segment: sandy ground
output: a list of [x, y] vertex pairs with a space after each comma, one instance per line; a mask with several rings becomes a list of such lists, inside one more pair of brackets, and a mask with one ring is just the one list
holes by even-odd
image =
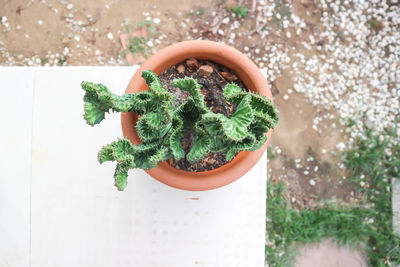
[[[173, 22], [178, 20], [176, 16], [186, 14], [192, 8], [204, 9], [211, 6], [211, 1], [172, 1], [163, 0], [155, 1], [134, 0], [122, 1], [57, 1], [53, 0], [31, 1], [18, 0], [20, 1], [3, 1], [0, 5], [0, 17], [5, 15], [10, 27], [9, 31], [2, 33], [0, 40], [4, 51], [0, 55], [0, 61], [3, 65], [15, 61], [15, 65], [43, 65], [47, 63], [58, 65], [65, 61], [68, 65], [108, 65], [123, 64], [119, 57], [122, 50], [118, 35], [125, 32], [126, 26], [133, 26], [146, 20], [147, 16], [142, 15], [151, 13], [162, 22], [169, 21], [171, 23], [164, 23], [160, 29], [165, 34], [172, 33], [176, 35], [176, 28]], [[35, 57], [32, 62], [22, 60]], [[60, 60], [54, 64], [53, 60], [58, 58]]]

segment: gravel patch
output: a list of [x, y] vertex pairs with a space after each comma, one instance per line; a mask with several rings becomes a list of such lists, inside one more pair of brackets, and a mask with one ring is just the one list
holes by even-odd
[[[321, 13], [319, 25], [307, 26], [306, 19], [292, 14], [281, 21], [287, 37], [292, 35], [299, 36], [307, 29], [312, 30], [302, 43], [300, 48], [283, 49], [278, 44], [269, 48], [269, 62], [266, 66], [269, 80], [272, 84], [283, 69], [287, 69], [292, 76], [294, 83], [293, 89], [288, 89], [304, 94], [313, 105], [324, 110], [337, 112], [341, 118], [351, 118], [356, 125], [350, 134], [350, 143], [356, 136], [363, 135], [364, 126], [378, 132], [388, 129], [400, 128], [400, 123], [395, 119], [399, 117], [400, 105], [400, 7], [397, 1], [339, 1], [323, 0], [317, 2], [316, 7]], [[273, 16], [274, 4], [265, 2], [262, 11], [263, 17], [258, 24], [263, 24]], [[318, 130], [319, 124], [324, 118], [317, 115], [314, 120], [314, 129]], [[288, 99], [289, 95], [284, 95], [282, 99]], [[398, 142], [400, 138], [395, 138], [393, 142]], [[260, 33], [267, 35], [267, 30]], [[338, 144], [342, 149], [344, 144]]]

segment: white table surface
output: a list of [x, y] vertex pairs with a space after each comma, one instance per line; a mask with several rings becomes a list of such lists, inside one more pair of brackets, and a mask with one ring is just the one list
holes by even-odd
[[0, 115], [1, 124], [0, 139], [0, 266], [36, 266], [41, 267], [104, 266], [173, 267], [199, 266], [256, 267], [264, 265], [266, 181], [266, 158], [265, 154], [253, 169], [237, 181], [222, 188], [200, 192], [183, 191], [169, 187], [157, 181], [141, 170], [130, 170], [127, 189], [121, 193], [113, 185], [114, 163], [98, 164], [97, 152], [104, 145], [122, 136], [120, 125], [120, 114], [110, 114], [105, 121], [94, 127], [88, 126], [83, 119], [83, 91], [80, 87], [80, 81], [85, 80], [103, 83], [116, 93], [122, 93], [137, 67], [72, 67], [52, 68], [0, 67], [1, 94]]

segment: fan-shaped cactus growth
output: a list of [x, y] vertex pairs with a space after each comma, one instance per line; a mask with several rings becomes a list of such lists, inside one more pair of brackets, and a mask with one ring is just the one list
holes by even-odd
[[[150, 169], [156, 167], [157, 163], [173, 157], [176, 161], [185, 157], [192, 163], [201, 159], [209, 152], [224, 152], [227, 160], [232, 160], [236, 153], [242, 151], [253, 151], [259, 149], [266, 141], [265, 133], [276, 125], [278, 121], [278, 112], [273, 102], [260, 95], [243, 91], [236, 84], [228, 84], [224, 89], [223, 93], [225, 99], [238, 105], [236, 110], [229, 118], [222, 114], [212, 112], [206, 105], [201, 89], [197, 81], [191, 78], [176, 79], [172, 81], [172, 85], [188, 92], [191, 96], [177, 107], [173, 107], [174, 95], [164, 89], [157, 75], [150, 71], [143, 71], [142, 75], [149, 87], [149, 90], [120, 96], [113, 94], [102, 84], [94, 84], [90, 82], [82, 82], [81, 86], [86, 92], [84, 97], [85, 107], [84, 117], [89, 125], [93, 126], [101, 122], [109, 111], [124, 112], [132, 111], [141, 116], [137, 123], [136, 130], [142, 142], [140, 145], [133, 145], [128, 139], [120, 139], [105, 146], [98, 152], [98, 159], [100, 163], [107, 161], [118, 161], [114, 176], [116, 188], [123, 191], [127, 183], [128, 170], [134, 168]], [[185, 131], [195, 131], [195, 140], [187, 156], [182, 145], [182, 141]]]

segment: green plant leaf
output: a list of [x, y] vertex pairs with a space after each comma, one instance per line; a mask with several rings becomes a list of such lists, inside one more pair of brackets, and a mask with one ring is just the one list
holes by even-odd
[[163, 136], [162, 135], [161, 131], [154, 128], [155, 127], [150, 126], [148, 122], [148, 118], [145, 116], [141, 116], [143, 117], [140, 117], [137, 123], [136, 128], [139, 138], [143, 141], [149, 141], [153, 140], [157, 138], [161, 138]]
[[101, 108], [99, 104], [94, 102], [95, 103], [88, 102], [86, 103], [85, 104], [85, 110], [84, 117], [88, 124], [92, 126], [101, 122], [105, 117], [105, 111], [101, 110]]
[[132, 155], [124, 155], [123, 159], [118, 162], [115, 172], [114, 176], [115, 180], [115, 186], [119, 189], [117, 190], [123, 191], [126, 187], [127, 184], [128, 170], [133, 168], [134, 164], [134, 159]]
[[244, 139], [249, 133], [247, 129], [251, 122], [252, 122], [253, 118], [252, 110], [249, 103], [249, 96], [246, 96], [240, 103], [235, 112], [229, 119], [222, 114], [208, 113], [203, 115], [202, 119], [204, 120], [204, 124], [209, 124], [207, 123], [213, 124], [217, 123], [223, 129], [225, 136], [229, 139], [233, 141], [239, 141]]
[[188, 154], [187, 155], [187, 160], [191, 163], [193, 163], [203, 158], [207, 153], [211, 144], [209, 136], [203, 131], [198, 128], [196, 130], [196, 137], [194, 142]]
[[157, 150], [155, 154], [149, 157], [149, 164], [150, 168], [155, 168], [159, 162], [161, 162], [167, 160], [169, 157], [170, 159], [171, 154], [169, 153], [169, 149], [166, 147], [160, 148], [162, 149]]
[[174, 116], [178, 116], [182, 118], [184, 125], [184, 127], [188, 124], [192, 125], [197, 121], [199, 120], [201, 115], [205, 113], [205, 110], [198, 106], [195, 102], [193, 98], [189, 97], [188, 99], [179, 106], [177, 108], [174, 113]]
[[143, 115], [144, 113], [153, 111], [157, 109], [157, 105], [154, 103], [152, 94], [148, 91], [142, 91], [135, 94], [134, 93], [135, 99], [135, 101], [133, 107], [132, 105], [131, 111], [132, 111], [139, 115]]
[[221, 131], [216, 131], [214, 135], [210, 135], [210, 148], [209, 146], [210, 151], [216, 153], [225, 151], [228, 147], [229, 142], [225, 142], [227, 141], [223, 138], [220, 137], [223, 136], [223, 132]]
[[157, 112], [152, 112], [144, 114], [142, 117], [143, 120], [146, 120], [146, 122], [148, 126], [156, 131], [161, 131], [161, 128], [165, 126], [168, 122], [166, 117], [162, 110], [160, 112], [160, 110]]
[[122, 190], [126, 187], [128, 172], [128, 170], [135, 167], [134, 156], [134, 148], [130, 141], [126, 139], [120, 139], [115, 141], [110, 144], [105, 146], [99, 151], [98, 156], [98, 160], [101, 164], [106, 161], [118, 161], [117, 165], [116, 170], [114, 174], [115, 184], [118, 190]]
[[85, 104], [85, 112], [84, 117], [88, 124], [92, 126], [101, 122], [105, 117], [105, 113], [111, 110], [119, 112], [126, 112], [130, 110], [135, 104], [135, 96], [131, 94], [127, 94], [120, 96], [113, 94], [109, 91], [107, 87], [102, 84], [96, 84], [89, 82], [84, 82], [80, 83], [82, 88], [85, 92], [84, 100]]
[[234, 84], [227, 84], [224, 89], [224, 98], [228, 101], [236, 103], [240, 103], [246, 95], [250, 95], [251, 99], [250, 101], [250, 105], [256, 116], [264, 120], [263, 123], [267, 124], [269, 128], [273, 128], [277, 125], [279, 118], [279, 113], [274, 103], [270, 100], [264, 96], [255, 93], [247, 92], [243, 92], [240, 87]]
[[99, 151], [98, 156], [98, 160], [101, 164], [102, 163], [106, 161], [119, 161], [123, 160], [126, 155], [132, 155], [134, 150], [133, 146], [129, 140], [127, 139], [117, 139], [119, 140], [113, 142], [110, 144], [105, 146]]
[[254, 144], [249, 150], [250, 151], [255, 151], [259, 149], [264, 145], [267, 140], [267, 136], [265, 135], [262, 136], [262, 137], [256, 140]]
[[266, 133], [269, 131], [270, 127], [269, 121], [266, 121], [263, 116], [262, 118], [257, 117], [257, 114], [256, 114], [252, 123], [249, 127], [249, 131], [258, 139], [260, 139]]
[[265, 121], [269, 121], [269, 126], [270, 128], [274, 128], [277, 124], [278, 123], [279, 113], [274, 103], [270, 100], [263, 96], [256, 94], [251, 94], [251, 99], [250, 104], [252, 108], [255, 112], [258, 117], [265, 117]]
[[192, 78], [187, 77], [179, 79], [174, 79], [171, 83], [171, 85], [185, 91], [189, 92], [197, 106], [198, 106], [204, 109], [204, 108], [208, 110], [205, 103], [204, 99], [204, 95], [202, 94], [200, 90], [202, 86], [194, 79]]
[[136, 104], [136, 95], [134, 94], [125, 94], [121, 96], [116, 95], [112, 94], [111, 96], [112, 106], [113, 111], [122, 112], [127, 112], [131, 110]]
[[[236, 101], [233, 101], [236, 97], [240, 95], [244, 97], [245, 94], [244, 93], [240, 87], [235, 84], [231, 83], [226, 85], [223, 90], [223, 95], [226, 100], [231, 102], [235, 102], [236, 104]], [[241, 100], [240, 98], [239, 100]]]
[[245, 6], [237, 5], [232, 8], [232, 11], [236, 13], [238, 16], [239, 17], [246, 17], [248, 12], [248, 10]]
[[145, 79], [146, 83], [149, 87], [154, 83], [154, 86], [157, 87], [161, 87], [162, 89], [162, 85], [161, 82], [156, 74], [149, 70], [145, 70], [143, 71], [142, 72], [142, 77]]
[[244, 139], [239, 142], [235, 142], [230, 144], [226, 154], [226, 159], [228, 162], [232, 160], [236, 154], [237, 153], [241, 151], [248, 151], [252, 150], [256, 142], [256, 138], [253, 135], [249, 134]]
[[127, 170], [123, 170], [120, 166], [122, 165], [118, 164], [117, 165], [116, 170], [114, 176], [115, 181], [115, 185], [119, 191], [123, 191], [126, 187], [127, 183], [128, 172]]
[[182, 146], [183, 130], [183, 123], [180, 117], [176, 116], [173, 120], [173, 129], [169, 139], [169, 143], [172, 154], [175, 160], [180, 160], [186, 155]]

